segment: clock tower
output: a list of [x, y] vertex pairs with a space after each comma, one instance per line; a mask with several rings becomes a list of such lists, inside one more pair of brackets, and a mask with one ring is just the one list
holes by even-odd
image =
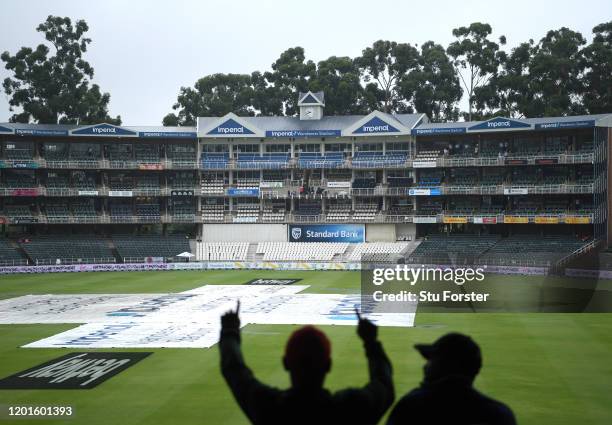
[[320, 120], [323, 116], [323, 110], [325, 105], [324, 100], [324, 92], [313, 92], [309, 91], [305, 93], [299, 93], [298, 104], [300, 112], [300, 120]]

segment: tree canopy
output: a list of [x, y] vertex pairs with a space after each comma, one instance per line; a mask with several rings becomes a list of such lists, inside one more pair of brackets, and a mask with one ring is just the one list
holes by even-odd
[[11, 122], [32, 122], [50, 124], [93, 124], [103, 122], [121, 124], [120, 116], [113, 118], [108, 115], [109, 93], [103, 93], [98, 85], [91, 82], [94, 75], [94, 69], [83, 57], [91, 40], [85, 36], [89, 28], [84, 19], [73, 22], [68, 17], [49, 16], [46, 21], [40, 24], [35, 30], [43, 33], [48, 44], [40, 44], [35, 48], [23, 47], [12, 56], [7, 50], [0, 57], [5, 64], [6, 69], [12, 71], [13, 76], [4, 79], [2, 86], [9, 98], [10, 112], [17, 110], [10, 118]]

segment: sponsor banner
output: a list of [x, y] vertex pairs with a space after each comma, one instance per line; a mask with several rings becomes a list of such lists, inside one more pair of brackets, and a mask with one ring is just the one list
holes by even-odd
[[524, 165], [528, 164], [528, 160], [524, 159], [505, 159], [504, 163], [506, 164], [504, 165]]
[[15, 134], [19, 135], [28, 136], [68, 136], [68, 130], [62, 130], [44, 129], [46, 130], [39, 129], [17, 128], [15, 130]]
[[76, 193], [80, 196], [96, 196], [100, 193], [96, 190], [80, 190]]
[[535, 224], [559, 224], [561, 220], [557, 217], [540, 217], [536, 216], [534, 220]]
[[571, 269], [569, 268], [565, 270], [565, 275], [571, 277], [579, 277], [594, 278], [612, 280], [612, 270], [604, 270], [582, 269]]
[[17, 224], [29, 224], [38, 223], [38, 218], [32, 217], [20, 217], [18, 218], [13, 218], [11, 221], [12, 223]]
[[531, 125], [525, 123], [510, 119], [501, 117], [497, 117], [486, 121], [472, 126], [467, 129], [470, 131], [496, 131], [510, 129], [516, 130], [517, 129], [531, 129]]
[[590, 217], [576, 216], [566, 216], [563, 221], [567, 224], [589, 224], [592, 222], [591, 221]]
[[281, 181], [263, 181], [261, 182], [260, 183], [260, 188], [282, 188], [284, 185], [285, 184]]
[[43, 273], [79, 272], [144, 271], [187, 270], [243, 269], [264, 270], [360, 270], [360, 263], [328, 262], [264, 262], [260, 261], [252, 262], [227, 262], [201, 262], [179, 263], [156, 263], [94, 264], [62, 265], [30, 266], [10, 266], [0, 267], [0, 274]]
[[227, 190], [227, 194], [231, 196], [259, 196], [259, 189], [257, 188], [230, 188], [228, 189]]
[[288, 240], [291, 242], [339, 242], [358, 243], [365, 242], [365, 226], [356, 224], [330, 224], [326, 225], [288, 225], [289, 236]]
[[328, 187], [326, 188], [350, 188], [351, 184], [351, 182], [349, 181], [328, 181], [326, 186]]
[[128, 190], [112, 190], [108, 191], [108, 196], [111, 197], [131, 197], [133, 196], [133, 192]]
[[414, 217], [413, 219], [413, 223], [418, 224], [424, 224], [433, 223], [437, 223], [437, 217], [433, 216], [435, 217]]
[[70, 132], [71, 135], [80, 136], [130, 136], [134, 137], [138, 135], [136, 132], [117, 126], [109, 124], [104, 123], [72, 130]]
[[455, 224], [453, 223], [462, 224], [467, 223], [467, 217], [450, 217], [447, 216], [443, 217], [443, 223], [450, 224]]
[[93, 388], [150, 355], [152, 352], [75, 352], [55, 359], [0, 380], [0, 388], [5, 389], [88, 389]]
[[14, 161], [0, 161], [0, 168], [21, 168], [34, 169], [39, 168], [39, 164], [33, 161], [16, 161], [12, 160]]
[[473, 221], [475, 224], [496, 224], [497, 222], [497, 218], [495, 217], [475, 217], [474, 216]]
[[504, 191], [504, 195], [527, 195], [528, 193], [528, 189], [526, 188], [505, 188]]
[[558, 164], [558, 158], [544, 158], [540, 159], [536, 159], [535, 161], [535, 164], [541, 165], [545, 165]]
[[579, 120], [577, 121], [553, 122], [537, 124], [535, 125], [535, 129], [539, 129], [543, 130], [550, 129], [571, 128], [595, 127], [595, 120]]
[[138, 167], [141, 170], [163, 170], [163, 165], [161, 164], [153, 163], [150, 163], [146, 164], [139, 164]]
[[269, 130], [265, 132], [265, 136], [268, 137], [293, 138], [320, 137], [340, 137], [342, 132], [339, 130], [318, 130]]
[[22, 197], [32, 197], [39, 196], [39, 190], [35, 188], [31, 189], [15, 189], [10, 191], [11, 196]]
[[246, 285], [291, 285], [303, 279], [275, 279], [260, 278], [254, 279], [244, 283]]
[[504, 216], [504, 223], [513, 224], [524, 224], [529, 223], [529, 219], [528, 217], [510, 216]]
[[400, 131], [395, 127], [384, 121], [378, 117], [374, 117], [355, 130], [352, 134], [366, 134], [389, 133], [399, 133]]
[[230, 136], [239, 135], [251, 135], [255, 134], [254, 132], [240, 124], [235, 120], [230, 118], [226, 121], [218, 126], [215, 127], [206, 134], [211, 135]]
[[441, 191], [440, 188], [429, 188], [423, 189], [418, 188], [414, 189], [408, 189], [408, 195], [413, 196], [437, 196], [441, 195]]
[[427, 128], [421, 129], [419, 128], [413, 129], [411, 133], [414, 135], [438, 135], [457, 134], [466, 133], [467, 129], [464, 127], [453, 127], [455, 128], [449, 127], [451, 128]]
[[192, 190], [171, 190], [171, 196], [194, 196], [194, 191]]
[[197, 139], [197, 132], [138, 132], [138, 136], [142, 138], [184, 138]]
[[437, 166], [437, 162], [435, 161], [413, 161], [412, 166], [413, 164], [413, 168], [434, 168]]

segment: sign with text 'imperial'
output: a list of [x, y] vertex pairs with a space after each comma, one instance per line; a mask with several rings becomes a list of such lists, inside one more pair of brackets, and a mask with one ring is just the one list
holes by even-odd
[[373, 117], [373, 118], [358, 128], [352, 133], [357, 134], [365, 134], [388, 133], [397, 133], [401, 131], [388, 123], [377, 117]]
[[342, 132], [339, 130], [269, 130], [265, 132], [265, 136], [268, 137], [293, 138], [320, 137], [340, 137]]
[[289, 225], [289, 242], [337, 242], [360, 243], [365, 241], [365, 229], [364, 225], [346, 225], [339, 224], [335, 225]]
[[207, 133], [209, 135], [220, 135], [224, 136], [239, 135], [253, 135], [253, 132], [236, 121], [230, 118], [226, 121], [218, 126], [214, 128]]
[[84, 352], [80, 353], [72, 353], [50, 361], [0, 380], [0, 388], [5, 389], [89, 389], [94, 387], [150, 355], [152, 352]]
[[135, 136], [139, 135], [136, 132], [119, 127], [114, 125], [108, 124], [100, 124], [73, 130], [71, 131], [71, 135], [88, 136]]
[[469, 128], [470, 131], [485, 130], [494, 130], [517, 129], [524, 129], [531, 128], [531, 125], [521, 122], [502, 117], [498, 117], [492, 119], [470, 127]]

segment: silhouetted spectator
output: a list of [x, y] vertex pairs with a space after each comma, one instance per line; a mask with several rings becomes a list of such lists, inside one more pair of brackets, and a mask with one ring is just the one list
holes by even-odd
[[498, 425], [512, 425], [516, 423], [511, 409], [504, 404], [482, 394], [473, 388], [473, 382], [481, 368], [482, 362], [480, 348], [470, 337], [456, 333], [450, 333], [443, 336], [431, 345], [415, 345], [415, 347], [427, 361], [424, 367], [424, 379], [421, 386], [411, 391], [398, 402], [390, 414], [387, 425], [419, 424], [436, 424], [471, 425], [479, 424]]
[[325, 377], [331, 368], [331, 345], [326, 335], [313, 326], [303, 327], [293, 333], [287, 343], [283, 363], [284, 368], [290, 373], [291, 387], [286, 390], [277, 389], [266, 385], [257, 380], [252, 372], [245, 364], [240, 348], [240, 322], [238, 314], [239, 304], [237, 310], [226, 313], [221, 319], [222, 326], [220, 344], [222, 373], [240, 407], [253, 424], [310, 424], [376, 424], [393, 402], [394, 396], [391, 365], [381, 345], [377, 340], [377, 327], [368, 320], [360, 318], [357, 332], [363, 341], [369, 365], [369, 383], [362, 388], [346, 389], [332, 394], [323, 387]]

